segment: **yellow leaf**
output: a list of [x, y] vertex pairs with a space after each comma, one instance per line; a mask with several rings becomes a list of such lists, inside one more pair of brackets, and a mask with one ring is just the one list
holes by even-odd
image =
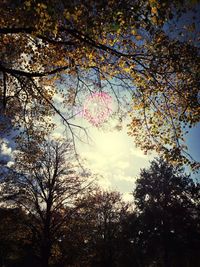
[[25, 4], [28, 8], [29, 7], [31, 6], [31, 2], [30, 1], [26, 1]]
[[142, 36], [138, 35], [136, 36], [136, 40], [138, 40], [138, 41], [142, 39]]
[[152, 7], [151, 9], [151, 13], [157, 15], [157, 8], [156, 7]]
[[134, 35], [138, 34], [137, 33], [136, 29], [134, 29], [130, 32]]
[[154, 24], [158, 24], [156, 23], [158, 22], [156, 16], [153, 16], [151, 19]]

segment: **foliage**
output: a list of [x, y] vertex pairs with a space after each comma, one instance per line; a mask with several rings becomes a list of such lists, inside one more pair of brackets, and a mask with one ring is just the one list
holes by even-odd
[[110, 266], [121, 266], [119, 262], [124, 256], [121, 252], [125, 242], [122, 237], [122, 229], [121, 225], [129, 213], [128, 210], [129, 205], [123, 202], [119, 193], [114, 191], [110, 192], [97, 188], [79, 199], [77, 204], [79, 207], [81, 202], [81, 208], [76, 211], [71, 217], [68, 223], [63, 225], [60, 238], [58, 245], [60, 252], [60, 262], [64, 264], [66, 263], [73, 266]]
[[200, 216], [197, 211], [195, 203], [198, 198], [194, 196], [194, 189], [199, 187], [180, 169], [175, 168], [161, 159], [157, 159], [152, 162], [149, 169], [143, 169], [137, 182], [135, 192], [134, 190], [135, 203], [139, 213], [138, 220], [137, 244], [139, 248], [146, 257], [144, 262], [144, 266], [149, 266], [149, 264], [153, 262], [158, 266], [188, 266], [198, 266], [198, 250], [199, 226], [196, 218]]
[[85, 216], [90, 218], [89, 223], [88, 231], [85, 242], [86, 242], [85, 248], [91, 256], [89, 260], [91, 266], [96, 265], [105, 266], [116, 266], [119, 259], [119, 250], [121, 246], [120, 242], [121, 228], [120, 226], [123, 219], [128, 213], [128, 204], [124, 203], [119, 193], [117, 192], [108, 192], [101, 190], [97, 190], [83, 200], [86, 206], [82, 212], [83, 219]]
[[19, 209], [18, 208], [14, 209], [13, 208], [9, 209], [1, 206], [0, 211], [0, 261], [2, 266], [6, 266], [11, 263], [20, 264], [24, 260], [25, 256], [25, 249], [26, 249], [30, 246], [31, 242], [30, 237], [30, 232], [24, 223], [27, 219], [25, 213], [24, 213]]
[[[74, 137], [75, 128], [81, 129], [80, 125], [74, 125], [70, 119], [75, 116], [73, 106], [80, 106], [85, 96], [97, 91], [108, 91], [115, 96], [119, 105], [123, 103], [121, 96], [131, 95], [133, 101], [129, 105], [132, 121], [129, 126], [129, 134], [135, 138], [136, 145], [140, 147], [145, 151], [155, 150], [163, 155], [167, 159], [178, 164], [189, 164], [195, 169], [199, 165], [189, 156], [184, 140], [185, 131], [183, 127], [194, 127], [199, 121], [200, 108], [197, 99], [199, 80], [199, 47], [194, 45], [197, 41], [193, 36], [198, 36], [195, 21], [184, 25], [181, 21], [183, 13], [198, 10], [198, 6], [187, 1], [159, 1], [155, 0], [129, 1], [120, 1], [110, 0], [106, 3], [102, 1], [47, 1], [38, 1], [32, 0], [18, 1], [3, 0], [1, 4], [2, 15], [0, 20], [1, 46], [0, 58], [1, 84], [1, 108], [2, 114], [1, 129], [6, 130], [14, 126], [26, 131], [35, 131], [40, 133], [40, 129], [46, 129], [49, 124], [49, 118], [55, 113], [59, 114], [62, 120]], [[60, 111], [55, 100], [55, 95], [60, 95], [67, 115]], [[174, 31], [180, 26], [182, 28], [178, 34]]]

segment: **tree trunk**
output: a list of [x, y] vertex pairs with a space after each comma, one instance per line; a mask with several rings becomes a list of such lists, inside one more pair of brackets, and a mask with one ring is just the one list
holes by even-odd
[[164, 267], [170, 267], [169, 257], [167, 251], [168, 250], [165, 250], [164, 255]]
[[51, 254], [51, 244], [52, 246], [51, 239], [50, 229], [51, 221], [51, 214], [52, 200], [52, 196], [50, 193], [47, 202], [46, 216], [45, 220], [43, 232], [43, 236], [42, 253], [42, 267], [48, 267], [49, 265], [49, 261]]
[[[49, 242], [46, 242], [46, 244], [44, 244], [43, 243], [42, 252], [42, 256], [41, 260], [42, 264], [42, 267], [48, 267], [49, 265], [49, 261], [51, 249]], [[44, 239], [44, 243], [45, 243], [45, 241]]]
[[42, 267], [48, 267], [49, 265], [49, 259], [51, 255], [51, 246], [50, 229], [50, 220], [48, 215], [47, 218], [44, 228], [43, 237], [42, 249], [41, 253], [42, 259]]

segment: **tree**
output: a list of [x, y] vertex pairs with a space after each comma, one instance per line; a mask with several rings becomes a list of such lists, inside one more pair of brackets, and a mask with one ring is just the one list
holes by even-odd
[[3, 195], [1, 200], [8, 205], [20, 207], [28, 214], [29, 220], [29, 226], [33, 233], [35, 241], [37, 239], [40, 250], [39, 253], [41, 258], [42, 266], [49, 266], [49, 262], [51, 255], [53, 245], [59, 237], [59, 231], [63, 224], [68, 221], [72, 213], [80, 207], [75, 205], [75, 201], [79, 196], [89, 188], [88, 174], [80, 170], [75, 162], [73, 155], [70, 141], [63, 142], [47, 140], [40, 143], [30, 143], [22, 144], [21, 149], [16, 154], [15, 163], [11, 170], [5, 174], [4, 180], [2, 178], [1, 184]]
[[103, 266], [116, 266], [118, 259], [119, 248], [120, 226], [122, 220], [127, 214], [128, 205], [123, 202], [119, 193], [117, 192], [108, 192], [99, 190], [90, 196], [86, 197], [87, 206], [84, 212], [90, 216], [91, 216], [91, 222], [92, 230], [88, 237], [87, 243], [88, 249], [95, 256], [91, 259], [92, 265]]
[[24, 266], [23, 263], [28, 255], [30, 260], [28, 265], [30, 266], [31, 259], [31, 255], [29, 252], [31, 244], [32, 245], [30, 236], [31, 234], [30, 230], [26, 226], [25, 222], [27, 218], [26, 214], [21, 210], [17, 208], [13, 208], [9, 209], [10, 208], [1, 207], [0, 210], [0, 266]]
[[121, 236], [122, 229], [121, 225], [129, 213], [128, 210], [129, 205], [123, 202], [119, 193], [114, 191], [112, 192], [105, 191], [101, 189], [97, 189], [88, 194], [78, 200], [83, 206], [72, 217], [71, 223], [66, 226], [65, 238], [63, 238], [62, 248], [63, 254], [63, 258], [65, 257], [71, 260], [71, 266], [105, 266], [120, 266], [120, 260], [122, 263], [123, 253], [124, 253], [123, 248], [125, 241]]
[[[0, 40], [2, 49], [0, 55], [1, 87], [1, 110], [4, 118], [8, 119], [11, 125], [25, 130], [24, 124], [33, 131], [33, 119], [38, 118], [37, 126], [39, 130], [41, 125], [48, 124], [47, 116], [57, 113], [73, 135], [76, 128], [81, 126], [73, 123], [70, 119], [75, 116], [73, 106], [80, 106], [85, 96], [96, 91], [108, 91], [115, 96], [119, 104], [123, 103], [121, 97], [126, 89], [132, 98], [134, 108], [131, 112], [132, 121], [129, 126], [129, 134], [135, 137], [136, 144], [141, 147], [144, 151], [155, 150], [169, 160], [180, 163], [188, 163], [194, 168], [198, 167], [197, 163], [189, 156], [184, 142], [185, 126], [194, 127], [199, 121], [200, 108], [198, 103], [199, 67], [199, 49], [193, 37], [198, 36], [195, 21], [184, 25], [180, 21], [183, 13], [199, 7], [185, 1], [159, 1], [155, 0], [129, 1], [92, 1], [70, 1], [70, 3], [63, 1], [35, 1], [31, 0], [21, 1], [14, 1], [6, 0], [1, 3], [2, 15], [0, 23]], [[54, 97], [58, 92], [62, 97], [63, 103], [68, 112], [66, 116], [59, 109]], [[178, 25], [182, 28], [179, 32], [183, 37], [174, 32]], [[172, 31], [165, 30], [172, 25]], [[8, 124], [2, 123], [4, 130]], [[31, 22], [27, 22], [29, 17], [33, 18]]]
[[[143, 169], [140, 174], [140, 178], [136, 181], [136, 188], [134, 192], [135, 204], [138, 210], [138, 232], [135, 238], [136, 243], [143, 253], [144, 257], [144, 266], [149, 266], [153, 264], [166, 267], [171, 266], [196, 266], [199, 264], [197, 255], [199, 250], [199, 245], [197, 241], [199, 234], [199, 227], [196, 221], [196, 217], [199, 217], [195, 206], [194, 189], [196, 186], [191, 178], [183, 172], [180, 168], [176, 168], [161, 159], [153, 160], [149, 169]], [[191, 252], [191, 247], [193, 248]]]

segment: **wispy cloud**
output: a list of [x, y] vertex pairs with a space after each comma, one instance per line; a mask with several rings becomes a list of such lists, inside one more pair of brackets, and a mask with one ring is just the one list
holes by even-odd
[[133, 156], [146, 159], [146, 156], [143, 151], [142, 151], [137, 148], [131, 148], [130, 150], [130, 154]]

